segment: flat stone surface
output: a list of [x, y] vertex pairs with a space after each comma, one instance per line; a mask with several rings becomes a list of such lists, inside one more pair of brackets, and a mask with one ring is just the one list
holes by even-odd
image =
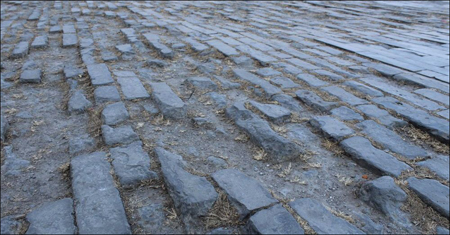
[[329, 116], [315, 116], [317, 117], [313, 117], [310, 121], [310, 124], [316, 128], [319, 128], [326, 136], [331, 138], [337, 141], [339, 141], [348, 136], [354, 133], [355, 132], [344, 123], [336, 119]]
[[412, 159], [418, 157], [422, 157], [427, 156], [427, 152], [423, 149], [419, 147], [405, 141], [397, 134], [395, 132], [384, 127], [371, 120], [367, 120], [357, 124], [357, 127], [361, 128], [363, 133], [367, 135], [375, 141], [391, 151], [399, 154], [407, 158]]
[[232, 204], [238, 211], [240, 215], [240, 218], [243, 218], [253, 211], [270, 205], [279, 202], [273, 198], [267, 189], [264, 188], [259, 182], [254, 179], [249, 177], [243, 173], [238, 170], [234, 169], [226, 169], [215, 172], [211, 177], [218, 183], [219, 187], [223, 189], [227, 194], [229, 199]]
[[88, 108], [92, 107], [92, 103], [88, 100], [87, 100], [85, 96], [81, 90], [78, 90], [72, 95], [68, 102], [68, 112], [71, 113], [80, 113], [85, 112]]
[[107, 125], [102, 125], [101, 130], [102, 128], [102, 133], [103, 139], [106, 145], [123, 144], [129, 144], [135, 141], [138, 141], [139, 139], [138, 135], [134, 132], [130, 125], [113, 128]]
[[22, 83], [40, 83], [41, 81], [41, 79], [42, 73], [40, 69], [35, 69], [31, 70], [26, 70], [21, 73], [19, 80]]
[[73, 66], [68, 65], [64, 66], [64, 72], [63, 70], [66, 79], [73, 78], [79, 78], [79, 76], [84, 74], [84, 70], [80, 68]]
[[356, 227], [345, 220], [341, 218], [335, 216], [330, 212], [319, 202], [313, 199], [307, 198], [302, 198], [289, 203], [290, 207], [302, 218], [307, 221], [309, 226], [318, 234], [365, 234]]
[[358, 82], [354, 81], [347, 81], [343, 83], [344, 85], [349, 87], [352, 89], [362, 93], [363, 94], [373, 97], [381, 97], [385, 95], [380, 91], [370, 87]]
[[331, 114], [334, 116], [339, 118], [340, 120], [347, 121], [359, 120], [360, 121], [364, 120], [364, 119], [360, 114], [345, 106], [342, 106], [331, 110]]
[[48, 44], [48, 37], [45, 35], [41, 36], [39, 36], [34, 39], [31, 45], [31, 48], [45, 48]]
[[181, 119], [185, 117], [186, 113], [186, 108], [185, 104], [172, 90], [165, 82], [161, 82], [159, 83], [150, 83], [152, 90], [152, 97], [156, 102], [159, 108], [165, 117], [176, 119]]
[[449, 187], [446, 186], [433, 179], [418, 179], [414, 177], [411, 177], [407, 180], [409, 188], [413, 190], [424, 202], [432, 207], [444, 216], [448, 218], [449, 216]]
[[442, 155], [438, 155], [438, 156], [432, 158], [424, 161], [418, 162], [417, 165], [428, 168], [429, 169], [440, 177], [444, 179], [449, 180], [449, 158], [446, 156]]
[[117, 80], [121, 87], [122, 92], [126, 99], [128, 100], [149, 98], [150, 96], [145, 88], [137, 77], [119, 77]]
[[302, 73], [297, 75], [297, 79], [298, 79], [305, 82], [306, 83], [310, 86], [315, 87], [319, 87], [329, 85], [329, 83], [324, 81], [320, 79], [315, 77], [315, 76], [308, 74], [304, 74]]
[[291, 111], [281, 106], [273, 104], [265, 104], [254, 101], [250, 101], [249, 103], [254, 107], [261, 112], [273, 122], [277, 124], [285, 122], [289, 120], [291, 116]]
[[2, 142], [5, 141], [5, 136], [8, 131], [9, 127], [9, 123], [7, 119], [4, 115], [1, 115], [0, 125], [1, 129], [0, 128], [1, 132], [1, 140]]
[[54, 25], [56, 26], [52, 26], [49, 30], [49, 33], [61, 33], [62, 31], [62, 30], [61, 26], [57, 25]]
[[[213, 186], [206, 179], [206, 178], [193, 175], [183, 169], [185, 164], [181, 156], [167, 151], [158, 147], [154, 150], [161, 164], [161, 168], [169, 193], [173, 200], [176, 208], [183, 216], [195, 218], [206, 215], [216, 199], [218, 195]], [[187, 218], [188, 221], [191, 218]]]
[[402, 127], [408, 124], [404, 121], [400, 119], [396, 118], [391, 115], [385, 110], [381, 109], [374, 105], [358, 105], [360, 106], [356, 106], [356, 108], [369, 117], [379, 121], [382, 124], [386, 126], [391, 129], [398, 127]]
[[258, 75], [266, 77], [281, 75], [282, 75], [282, 73], [271, 68], [260, 68], [262, 69], [258, 69], [256, 72]]
[[1, 227], [0, 225], [1, 230], [1, 234], [20, 234], [23, 229], [24, 226], [25, 228], [25, 224], [21, 221], [16, 218], [18, 216], [13, 215], [9, 215], [2, 218], [1, 219]]
[[430, 99], [444, 104], [448, 106], [450, 105], [449, 96], [447, 95], [445, 95], [430, 89], [419, 89], [414, 91], [416, 93], [424, 96]]
[[63, 42], [62, 46], [65, 47], [70, 47], [77, 46], [78, 42], [78, 39], [76, 34], [68, 34], [64, 33], [63, 36]]
[[288, 78], [284, 77], [275, 77], [270, 80], [271, 82], [280, 86], [281, 88], [286, 89], [299, 87], [301, 86], [297, 84]]
[[143, 34], [144, 37], [152, 47], [156, 49], [163, 57], [168, 58], [173, 58], [174, 54], [174, 52], [169, 48], [165, 45], [160, 42], [159, 40], [159, 36], [155, 34], [147, 33], [148, 34]]
[[19, 158], [16, 155], [13, 151], [12, 146], [4, 146], [3, 148], [5, 152], [5, 156], [4, 163], [1, 167], [1, 171], [7, 176], [15, 176], [20, 175], [23, 170], [30, 166], [30, 161]]
[[94, 97], [95, 101], [97, 104], [105, 102], [114, 101], [120, 101], [120, 95], [116, 87], [114, 86], [99, 86], [101, 87], [97, 87], [94, 91]]
[[29, 51], [29, 42], [25, 41], [20, 41], [15, 47], [10, 56], [12, 59], [21, 58], [25, 57], [28, 53]]
[[114, 81], [108, 68], [105, 64], [89, 64], [91, 65], [87, 65], [88, 73], [90, 77], [92, 85], [96, 86], [101, 85], [105, 85], [113, 83]]
[[73, 193], [75, 201], [75, 207], [77, 227], [80, 234], [106, 233], [123, 234], [132, 234], [129, 226], [123, 205], [118, 190], [114, 187], [113, 179], [110, 173], [111, 166], [107, 160], [106, 153], [102, 152], [95, 152], [90, 154], [78, 156], [72, 159], [70, 167], [71, 173]]
[[312, 107], [317, 110], [322, 112], [327, 113], [332, 109], [339, 106], [340, 105], [336, 102], [332, 102], [324, 101], [322, 98], [312, 91], [306, 90], [297, 90], [295, 93], [299, 99], [307, 105]]
[[78, 137], [71, 138], [69, 141], [69, 153], [71, 154], [75, 154], [86, 151], [91, 151], [95, 146], [95, 141], [93, 138], [86, 134], [85, 134]]
[[233, 72], [235, 76], [242, 80], [244, 80], [253, 84], [261, 87], [267, 95], [267, 96], [271, 97], [273, 95], [278, 93], [282, 93], [282, 91], [277, 87], [271, 84], [267, 81], [262, 79], [251, 73], [243, 69], [233, 69]]
[[105, 107], [102, 112], [102, 119], [104, 124], [109, 125], [115, 125], [120, 123], [128, 119], [129, 118], [129, 114], [123, 102], [118, 102], [116, 103], [110, 104]]
[[123, 54], [134, 54], [134, 51], [132, 46], [130, 45], [132, 44], [121, 44], [123, 45], [118, 45], [117, 44], [116, 49]]
[[190, 86], [195, 87], [195, 89], [202, 90], [208, 90], [213, 91], [217, 90], [217, 85], [210, 79], [206, 77], [192, 77], [185, 80], [185, 83]]
[[112, 165], [122, 187], [129, 187], [135, 185], [144, 180], [157, 179], [158, 177], [156, 173], [150, 170], [150, 159], [148, 155], [142, 148], [142, 142], [138, 141], [130, 144], [125, 147], [118, 147], [110, 149], [111, 154], [111, 158], [113, 159]]
[[232, 47], [218, 40], [209, 40], [211, 41], [206, 41], [206, 43], [215, 48], [226, 56], [232, 56], [239, 55], [239, 53]]
[[278, 204], [269, 208], [259, 211], [249, 218], [249, 224], [251, 231], [260, 234], [304, 234], [304, 231], [293, 216], [292, 216], [282, 205]]
[[439, 115], [445, 118], [450, 119], [450, 111], [449, 109], [445, 109], [447, 110], [444, 110], [436, 113]]
[[292, 97], [292, 96], [284, 94], [277, 94], [273, 96], [272, 95], [271, 100], [277, 101], [279, 104], [279, 105], [292, 111], [292, 112], [296, 112], [299, 113], [304, 110], [302, 106], [299, 103], [299, 101]]
[[370, 169], [372, 169], [378, 172], [396, 177], [400, 176], [401, 173], [406, 170], [413, 170], [408, 165], [398, 160], [391, 155], [385, 152], [374, 147], [365, 137], [355, 136], [342, 141], [340, 145], [344, 150], [348, 154], [359, 164]]
[[350, 105], [354, 105], [367, 104], [368, 102], [355, 96], [341, 88], [336, 86], [328, 86], [330, 87], [326, 87], [320, 88], [323, 90], [327, 92], [332, 95], [336, 96], [337, 97], [341, 100], [349, 104]]
[[26, 233], [27, 234], [75, 234], [77, 229], [74, 224], [75, 220], [74, 215], [73, 201], [70, 197], [56, 201], [47, 203], [27, 214], [26, 218], [30, 225]]

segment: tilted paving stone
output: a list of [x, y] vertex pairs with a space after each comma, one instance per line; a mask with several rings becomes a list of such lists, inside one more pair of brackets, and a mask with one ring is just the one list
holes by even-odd
[[305, 82], [310, 86], [315, 87], [319, 87], [329, 85], [329, 83], [324, 81], [317, 78], [312, 75], [308, 74], [304, 74], [302, 73], [297, 75], [297, 79], [301, 80]]
[[382, 92], [358, 82], [354, 81], [347, 81], [343, 83], [344, 85], [349, 87], [355, 90], [372, 97], [380, 97], [384, 96]]
[[70, 47], [77, 46], [78, 42], [78, 38], [76, 34], [68, 34], [64, 33], [63, 36], [63, 42], [62, 47]]
[[209, 48], [208, 46], [204, 44], [199, 42], [193, 38], [189, 37], [185, 38], [182, 39], [182, 40], [189, 44], [192, 49], [196, 52], [201, 52], [207, 50]]
[[44, 48], [48, 46], [48, 37], [45, 35], [41, 36], [39, 36], [35, 38], [31, 45], [31, 48]]
[[424, 96], [428, 98], [442, 103], [448, 106], [450, 105], [449, 97], [448, 95], [444, 95], [433, 90], [429, 89], [418, 89], [414, 91], [416, 93]]
[[344, 150], [348, 154], [359, 164], [363, 166], [381, 173], [397, 177], [404, 171], [409, 170], [413, 170], [408, 165], [398, 160], [393, 156], [385, 152], [374, 147], [369, 140], [363, 137], [358, 136], [354, 136], [342, 141], [340, 145]]
[[240, 45], [235, 48], [244, 53], [246, 53], [251, 57], [260, 63], [264, 66], [267, 66], [270, 62], [274, 62], [278, 60], [277, 59], [262, 52], [257, 50], [253, 49], [246, 45]]
[[27, 41], [20, 41], [15, 47], [10, 56], [11, 59], [23, 58], [24, 57], [29, 53], [29, 42]]
[[72, 182], [72, 186], [75, 203], [76, 220], [79, 234], [109, 233], [114, 234], [132, 234], [128, 223], [123, 204], [120, 197], [119, 192], [114, 185], [113, 178], [110, 173], [111, 166], [107, 159], [105, 152], [96, 152], [86, 155], [82, 155], [72, 158], [70, 166]]
[[63, 27], [63, 33], [66, 34], [72, 34], [76, 33], [76, 30], [73, 24], [64, 24]]
[[70, 114], [73, 113], [81, 113], [85, 112], [88, 108], [92, 107], [92, 103], [88, 100], [87, 100], [85, 96], [81, 90], [78, 90], [71, 96], [68, 102], [68, 111]]
[[302, 218], [307, 221], [309, 226], [318, 234], [365, 234], [356, 227], [345, 220], [334, 215], [330, 212], [319, 202], [313, 199], [309, 198], [302, 198], [289, 203], [290, 207]]
[[115, 125], [119, 124], [123, 122], [129, 118], [129, 114], [123, 102], [118, 102], [116, 103], [110, 104], [105, 107], [102, 112], [102, 119], [104, 124], [109, 125]]
[[42, 73], [40, 69], [34, 69], [32, 70], [26, 70], [21, 73], [19, 80], [22, 83], [41, 83], [41, 79]]
[[66, 79], [73, 78], [78, 78], [79, 76], [84, 74], [84, 70], [80, 68], [70, 65], [65, 65], [63, 71]]
[[129, 144], [135, 141], [138, 141], [139, 139], [138, 135], [135, 133], [131, 126], [125, 125], [127, 126], [122, 126], [114, 128], [107, 125], [102, 125], [101, 127], [103, 139], [106, 145], [125, 144]]
[[96, 104], [99, 104], [105, 102], [115, 101], [119, 101], [121, 100], [120, 95], [116, 87], [114, 86], [99, 86], [101, 87], [97, 87], [94, 91], [94, 97]]
[[269, 97], [270, 97], [275, 94], [282, 93], [281, 89], [271, 84], [267, 81], [258, 77], [255, 75], [243, 69], [233, 69], [233, 71], [234, 75], [240, 79], [261, 87], [267, 95]]
[[276, 94], [271, 97], [271, 100], [276, 101], [278, 102], [280, 106], [284, 107], [294, 112], [301, 113], [299, 112], [304, 111], [303, 107], [300, 105], [298, 100], [297, 100], [291, 96], [286, 94]]
[[238, 127], [243, 130], [249, 135], [251, 140], [264, 149], [269, 155], [271, 160], [278, 162], [282, 162], [296, 157], [304, 151], [297, 145], [273, 131], [267, 121], [264, 120], [245, 108], [243, 102], [238, 102], [226, 109], [227, 116], [233, 119]]
[[341, 100], [351, 105], [357, 105], [366, 104], [369, 102], [368, 101], [361, 99], [348, 92], [341, 88], [336, 86], [330, 86], [328, 87], [324, 87], [320, 88], [324, 91], [325, 91], [331, 95], [338, 97]]
[[410, 177], [407, 181], [408, 183], [408, 187], [414, 191], [424, 202], [433, 208], [444, 216], [448, 218], [449, 216], [449, 191], [450, 193], [449, 187], [446, 186], [433, 179], [418, 179], [414, 177]]
[[87, 65], [88, 73], [90, 77], [92, 85], [96, 86], [101, 85], [105, 85], [113, 83], [114, 81], [108, 68], [107, 65], [102, 63], [103, 64], [93, 64]]
[[300, 100], [309, 106], [310, 106], [319, 111], [327, 113], [332, 109], [337, 107], [340, 105], [336, 102], [332, 102], [324, 101], [322, 98], [312, 91], [306, 90], [297, 90], [295, 93]]
[[270, 80], [271, 83], [276, 84], [282, 88], [283, 89], [296, 88], [301, 86], [299, 85], [288, 78], [284, 77], [275, 77]]
[[281, 106], [273, 104], [264, 104], [254, 101], [250, 101], [249, 103], [254, 107], [261, 112], [273, 122], [276, 124], [280, 124], [289, 120], [291, 116], [291, 112], [287, 109]]
[[155, 34], [147, 33], [148, 34], [143, 34], [143, 35], [151, 46], [155, 48], [163, 57], [168, 58], [173, 58], [174, 54], [174, 52], [169, 48], [163, 44], [159, 41], [159, 36]]
[[139, 183], [144, 180], [157, 179], [158, 177], [156, 173], [150, 170], [150, 159], [148, 155], [142, 148], [142, 142], [138, 141], [130, 144], [125, 147], [118, 147], [110, 149], [111, 154], [111, 158], [113, 159], [112, 165], [122, 187], [126, 187], [125, 188], [133, 186]]
[[419, 147], [407, 142], [400, 136], [393, 131], [388, 129], [372, 120], [367, 120], [355, 125], [362, 130], [362, 132], [384, 147], [392, 151], [412, 160], [417, 157], [424, 157], [428, 155], [427, 151]]
[[278, 75], [282, 75], [282, 73], [271, 68], [260, 68], [262, 69], [258, 69], [256, 72], [258, 75], [266, 77], [274, 76]]
[[272, 63], [272, 65], [276, 68], [282, 68], [283, 72], [289, 74], [293, 75], [291, 76], [296, 76], [300, 74], [303, 74], [303, 70], [301, 70], [301, 69], [289, 64], [281, 62]]
[[187, 78], [184, 83], [192, 87], [195, 87], [195, 89], [202, 90], [208, 90], [213, 91], [217, 90], [217, 84], [215, 83], [210, 79], [206, 77], [190, 77], [192, 78]]
[[186, 163], [183, 161], [182, 157], [178, 155], [165, 150], [159, 147], [154, 149], [161, 165], [161, 168], [168, 191], [175, 204], [175, 208], [180, 212], [184, 221], [189, 223], [193, 219], [197, 219], [201, 216], [205, 216], [217, 198], [218, 195], [211, 183], [206, 180], [206, 178], [191, 174], [184, 169]]
[[443, 82], [431, 79], [428, 78], [414, 73], [401, 73], [393, 76], [393, 79], [410, 84], [428, 88], [434, 88], [448, 94], [450, 88], [449, 84], [447, 84]]
[[450, 119], [450, 113], [449, 109], [445, 109], [447, 110], [444, 110], [436, 113], [439, 115], [445, 118]]
[[60, 27], [62, 26], [56, 25], [54, 26], [53, 26], [49, 29], [49, 33], [59, 33], [63, 32], [62, 28]]
[[152, 96], [162, 113], [166, 117], [176, 119], [183, 119], [186, 115], [186, 106], [184, 102], [177, 96], [167, 84], [163, 82], [157, 83], [150, 83], [152, 90]]
[[140, 80], [136, 77], [118, 77], [117, 80], [121, 87], [122, 92], [125, 97], [125, 99], [129, 100], [138, 99], [142, 99], [149, 98], [150, 96], [147, 91], [142, 84]]
[[282, 206], [282, 205], [278, 204], [269, 208], [259, 211], [249, 218], [249, 223], [250, 231], [259, 234], [304, 234], [304, 230], [298, 223], [294, 217]]
[[279, 202], [273, 198], [269, 191], [262, 186], [258, 181], [254, 179], [249, 177], [243, 173], [236, 169], [225, 169], [216, 172], [212, 174], [212, 178], [216, 181], [220, 188], [224, 190], [227, 194], [228, 198], [231, 203], [237, 210], [239, 214], [241, 219], [243, 218], [253, 211], [263, 208]]
[[327, 78], [332, 81], [338, 81], [345, 80], [345, 78], [337, 74], [330, 72], [326, 70], [322, 70], [318, 69], [320, 70], [314, 70], [313, 72], [319, 75]]
[[437, 156], [432, 158], [425, 161], [418, 162], [417, 165], [428, 168], [431, 171], [435, 173], [440, 177], [444, 179], [449, 180], [449, 160], [448, 156], [440, 155]]
[[221, 88], [226, 90], [231, 89], [237, 89], [241, 87], [241, 85], [240, 83], [232, 82], [220, 76], [214, 76], [214, 78], [218, 81], [219, 81]]
[[402, 127], [408, 124], [408, 123], [404, 121], [394, 117], [391, 115], [385, 110], [381, 109], [374, 105], [359, 105], [355, 107], [369, 117], [377, 120], [382, 124], [386, 126], [391, 129], [398, 127]]
[[218, 40], [209, 40], [211, 41], [206, 41], [206, 43], [215, 48], [226, 56], [235, 56], [240, 54], [232, 47]]
[[337, 141], [339, 141], [348, 136], [354, 133], [353, 129], [349, 128], [346, 124], [332, 117], [328, 116], [316, 116], [316, 117], [311, 118], [310, 123], [313, 127], [318, 128], [328, 137], [329, 137]]
[[415, 108], [405, 103], [399, 101], [391, 97], [380, 97], [372, 99], [372, 101], [378, 104], [383, 106], [384, 108], [392, 110], [406, 119], [407, 119], [412, 123], [417, 126], [428, 131], [432, 135], [442, 141], [449, 141], [449, 123], [447, 120], [439, 118], [429, 115], [426, 111]]
[[65, 198], [57, 201], [47, 203], [27, 214], [26, 218], [30, 225], [26, 233], [27, 234], [76, 234], [77, 229], [74, 223], [75, 222], [74, 213], [73, 200], [69, 198]]
[[360, 121], [364, 120], [364, 118], [362, 116], [351, 109], [345, 106], [342, 106], [331, 110], [331, 114], [334, 116], [339, 118], [340, 120], [347, 121], [359, 120]]

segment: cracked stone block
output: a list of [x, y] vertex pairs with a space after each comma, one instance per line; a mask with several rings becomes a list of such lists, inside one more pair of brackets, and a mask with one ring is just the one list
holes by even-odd
[[249, 103], [258, 110], [271, 120], [273, 123], [278, 124], [285, 122], [286, 122], [290, 119], [291, 115], [291, 111], [281, 106], [273, 104], [264, 104], [254, 101], [250, 101]]
[[408, 124], [404, 121], [394, 117], [391, 115], [385, 110], [381, 109], [374, 105], [360, 105], [355, 107], [362, 112], [367, 116], [371, 118], [377, 119], [381, 124], [385, 125], [389, 128], [392, 129], [398, 127], [402, 127]]
[[77, 229], [74, 224], [75, 219], [74, 214], [73, 200], [70, 198], [66, 198], [56, 201], [47, 203], [40, 207], [27, 214], [26, 218], [30, 225], [26, 233], [27, 234], [75, 234]]
[[71, 113], [81, 113], [85, 112], [88, 108], [92, 107], [92, 103], [88, 100], [86, 98], [81, 90], [78, 90], [72, 95], [68, 102], [68, 112]]
[[150, 83], [152, 90], [152, 94], [153, 98], [156, 102], [159, 108], [165, 117], [176, 119], [183, 119], [186, 114], [186, 108], [185, 104], [172, 90], [165, 82], [161, 82], [159, 83]]

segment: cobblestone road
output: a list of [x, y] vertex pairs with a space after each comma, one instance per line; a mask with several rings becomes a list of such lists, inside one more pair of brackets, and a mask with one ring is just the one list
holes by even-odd
[[317, 1], [295, 2], [203, 2], [1, 1], [1, 233], [59, 234], [64, 233], [204, 233], [217, 234], [250, 233], [270, 234], [333, 233], [449, 233], [449, 2], [335, 2]]

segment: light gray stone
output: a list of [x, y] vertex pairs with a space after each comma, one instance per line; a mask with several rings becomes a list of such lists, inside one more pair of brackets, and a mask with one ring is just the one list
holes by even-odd
[[345, 106], [342, 106], [331, 110], [331, 114], [334, 116], [339, 118], [340, 120], [347, 121], [359, 120], [360, 121], [364, 120], [364, 118], [362, 116], [351, 109]]
[[63, 36], [63, 42], [62, 46], [63, 48], [77, 46], [78, 42], [78, 39], [76, 34], [68, 34], [64, 33]]
[[359, 105], [355, 107], [362, 112], [367, 116], [374, 119], [378, 120], [381, 124], [385, 125], [389, 128], [392, 129], [398, 127], [402, 127], [408, 124], [408, 123], [404, 121], [394, 117], [391, 115], [385, 110], [381, 109], [374, 105]]
[[341, 88], [336, 86], [328, 86], [330, 87], [326, 87], [320, 88], [323, 90], [329, 93], [329, 94], [337, 97], [344, 102], [348, 103], [350, 105], [358, 105], [365, 104], [369, 103], [365, 100], [359, 98]]
[[21, 74], [19, 80], [22, 83], [40, 83], [41, 81], [41, 79], [42, 73], [40, 69], [35, 69], [31, 70], [24, 70]]
[[436, 229], [436, 234], [446, 234], [446, 235], [450, 234], [449, 230], [450, 229], [439, 226], [437, 226]]
[[233, 47], [229, 46], [226, 44], [218, 40], [209, 40], [211, 41], [206, 41], [206, 43], [215, 48], [226, 56], [234, 56], [239, 55], [239, 51], [238, 53]]
[[31, 213], [27, 214], [26, 218], [30, 225], [26, 233], [27, 234], [75, 234], [77, 229], [74, 224], [75, 219], [74, 216], [73, 200], [70, 198], [66, 198], [56, 201], [47, 203], [37, 209], [33, 210]]
[[22, 170], [23, 170], [30, 166], [30, 161], [21, 159], [17, 157], [15, 153], [13, 151], [12, 146], [4, 146], [3, 148], [5, 152], [5, 158], [3, 166], [1, 166], [1, 171], [7, 176], [16, 176], [20, 174]]
[[275, 77], [270, 80], [271, 82], [278, 85], [282, 88], [284, 89], [295, 88], [300, 87], [300, 85], [299, 85], [288, 78], [284, 77]]
[[280, 204], [278, 204], [266, 209], [259, 211], [249, 218], [249, 226], [251, 231], [260, 234], [304, 234], [304, 231], [293, 216]]
[[131, 127], [127, 125], [114, 128], [111, 127], [107, 125], [102, 125], [101, 130], [102, 128], [102, 133], [103, 139], [106, 145], [123, 144], [129, 144], [135, 141], [138, 141], [139, 139], [138, 135], [135, 133]]
[[296, 78], [305, 82], [310, 86], [315, 87], [319, 87], [324, 86], [329, 84], [329, 83], [319, 79], [314, 76], [309, 74], [304, 74], [302, 73], [295, 76], [298, 77]]
[[15, 47], [10, 56], [11, 59], [23, 58], [24, 57], [28, 54], [29, 50], [29, 43], [26, 41], [20, 41]]
[[8, 131], [9, 127], [9, 124], [7, 118], [3, 115], [1, 115], [1, 119], [0, 121], [1, 121], [0, 125], [1, 129], [0, 128], [1, 132], [1, 140], [2, 142], [5, 141], [5, 136]]
[[39, 36], [35, 38], [31, 45], [32, 48], [43, 48], [47, 47], [48, 43], [48, 37], [45, 35], [41, 35], [43, 36]]
[[116, 101], [120, 101], [120, 95], [116, 87], [112, 86], [99, 86], [101, 87], [97, 87], [94, 91], [94, 97], [96, 104], [99, 104], [105, 102]]
[[436, 180], [430, 179], [418, 179], [414, 177], [410, 177], [407, 181], [408, 183], [408, 187], [414, 191], [424, 202], [433, 208], [444, 216], [448, 218], [449, 216], [449, 187], [446, 186], [440, 183]]
[[20, 234], [22, 230], [25, 225], [24, 224], [21, 220], [17, 219], [17, 216], [13, 215], [9, 215], [2, 218], [1, 219], [1, 224], [0, 228], [1, 230], [1, 234]]
[[110, 104], [105, 107], [102, 112], [102, 117], [104, 124], [109, 125], [116, 125], [128, 119], [129, 118], [129, 114], [123, 102], [118, 102], [116, 103]]
[[165, 117], [176, 119], [183, 119], [186, 114], [186, 108], [185, 104], [172, 90], [166, 83], [162, 82], [158, 83], [150, 83], [152, 90], [152, 94], [153, 98], [161, 111]]
[[295, 92], [295, 93], [300, 100], [309, 106], [310, 106], [322, 112], [328, 113], [330, 110], [340, 105], [336, 102], [328, 102], [323, 100], [322, 98], [312, 91], [306, 90], [299, 90]]
[[344, 85], [349, 87], [366, 95], [373, 97], [380, 97], [384, 96], [382, 92], [358, 82], [354, 81], [347, 81], [343, 83]]
[[274, 76], [278, 75], [282, 75], [282, 73], [271, 68], [263, 68], [259, 69], [255, 72], [261, 76], [266, 77]]
[[68, 102], [68, 111], [70, 114], [73, 113], [81, 113], [85, 112], [88, 108], [92, 107], [92, 103], [88, 100], [86, 98], [81, 90], [78, 90], [72, 95]]
[[87, 134], [81, 135], [83, 136], [73, 138], [69, 140], [69, 153], [72, 154], [76, 154], [85, 151], [89, 151], [95, 148], [95, 140]]
[[355, 132], [344, 123], [336, 119], [329, 116], [315, 116], [317, 117], [313, 117], [310, 121], [310, 124], [316, 128], [319, 128], [326, 136], [331, 138], [337, 141], [339, 141], [348, 136], [354, 133]]
[[234, 75], [240, 79], [251, 83], [254, 85], [259, 86], [263, 89], [267, 96], [270, 97], [274, 95], [274, 94], [283, 93], [280, 88], [277, 87], [271, 84], [267, 81], [258, 77], [255, 75], [243, 69], [239, 69], [235, 68], [237, 69], [233, 69]]
[[417, 165], [428, 168], [429, 169], [440, 177], [444, 179], [449, 180], [449, 160], [448, 156], [440, 155], [439, 155], [428, 160], [420, 162], [417, 163]]
[[105, 64], [101, 63], [103, 64], [93, 64], [87, 65], [88, 73], [90, 77], [92, 85], [96, 86], [101, 85], [106, 85], [114, 82], [114, 81], [108, 68]]
[[121, 87], [122, 91], [122, 92], [127, 100], [139, 99], [143, 99], [151, 97], [150, 96], [147, 91], [142, 84], [140, 80], [136, 77], [119, 77], [117, 80]]
[[186, 79], [185, 82], [188, 86], [195, 87], [196, 90], [208, 90], [213, 91], [217, 90], [217, 85], [210, 79], [206, 77], [193, 77]]
[[276, 124], [280, 124], [281, 123], [286, 122], [290, 119], [291, 115], [291, 112], [287, 109], [281, 106], [273, 104], [264, 104], [254, 101], [250, 101], [249, 103], [254, 107], [261, 112], [273, 122]]
[[294, 99], [292, 96], [285, 94], [276, 94], [271, 97], [271, 100], [276, 101], [280, 104], [279, 105], [292, 111], [293, 112], [299, 113], [303, 111], [304, 110], [302, 106], [300, 105], [298, 100]]

